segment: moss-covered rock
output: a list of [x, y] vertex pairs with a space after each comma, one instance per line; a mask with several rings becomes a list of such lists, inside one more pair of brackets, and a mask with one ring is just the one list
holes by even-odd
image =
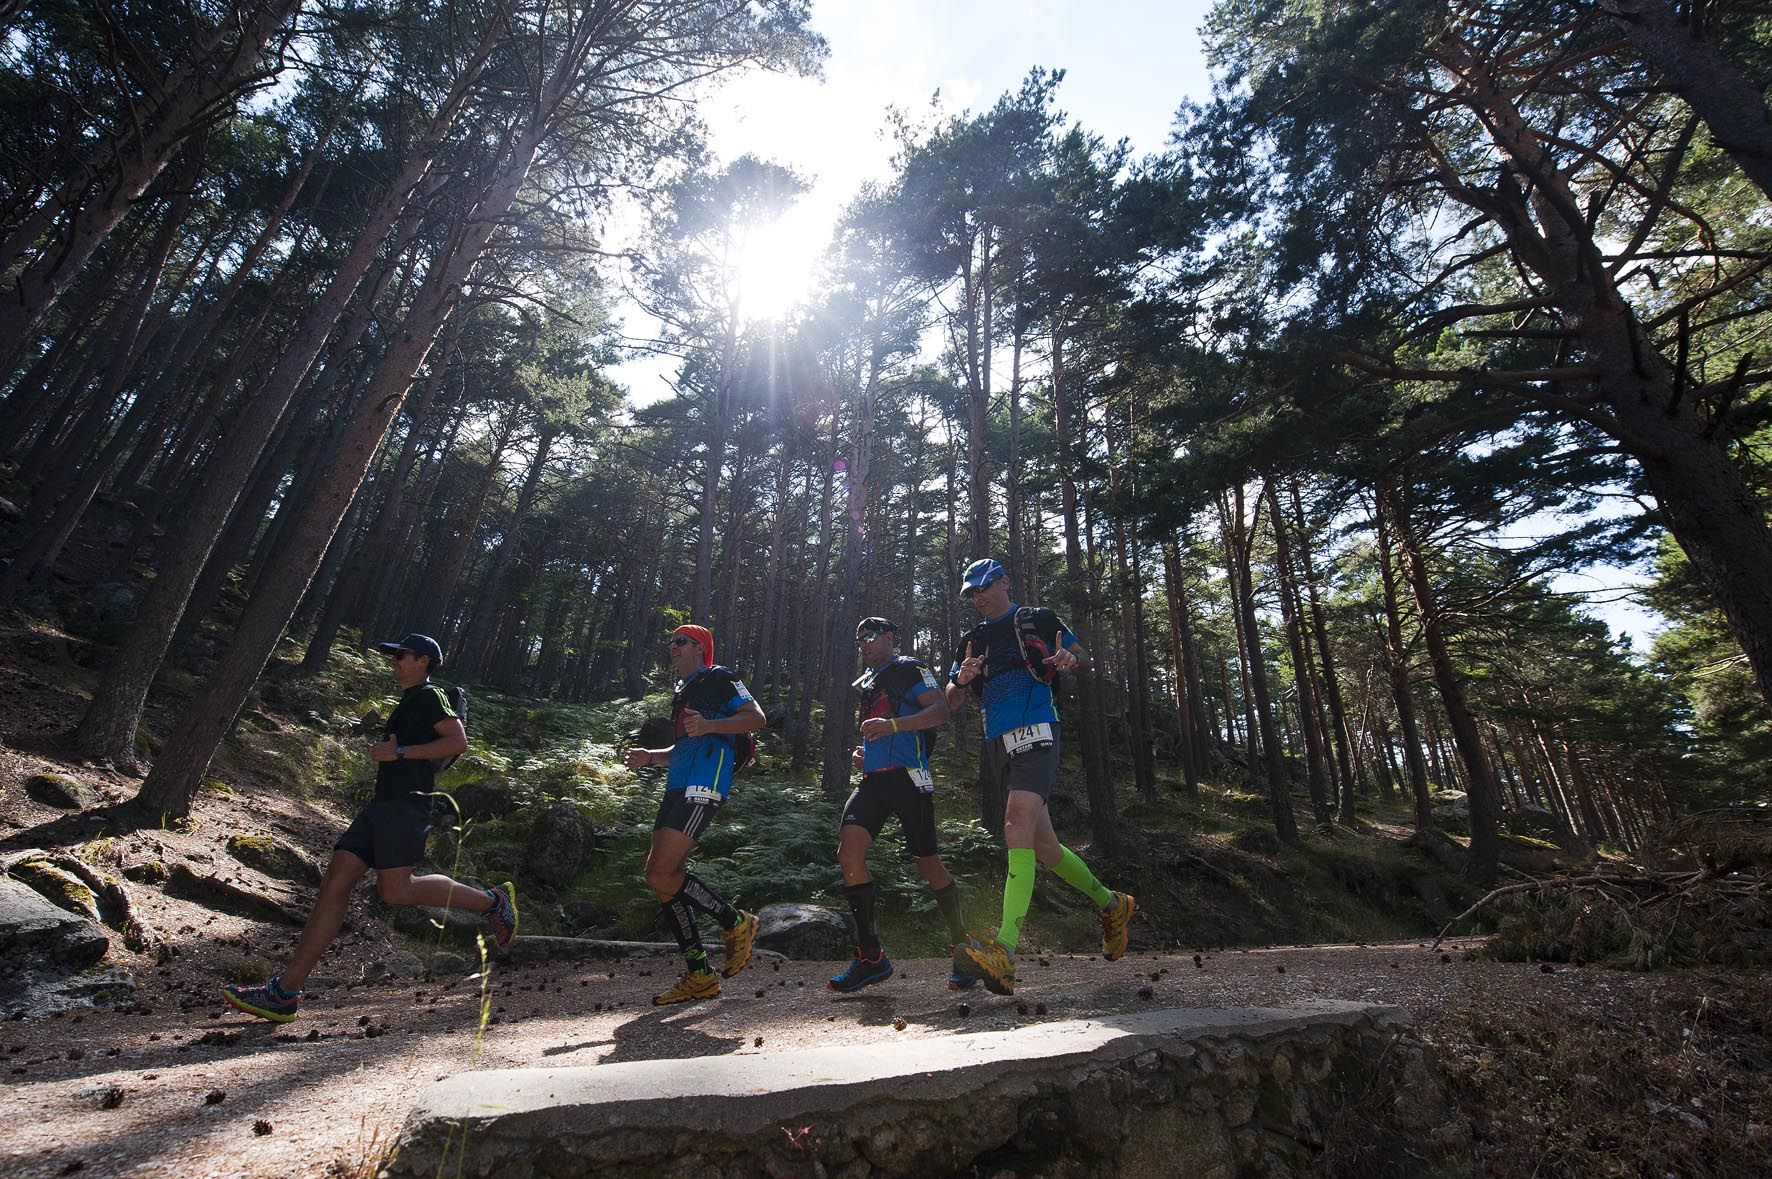
[[123, 872], [124, 877], [134, 882], [158, 885], [163, 884], [170, 878], [170, 869], [163, 860], [152, 860], [124, 867]]
[[557, 887], [569, 884], [587, 865], [595, 839], [591, 822], [575, 804], [561, 800], [536, 815], [525, 847], [527, 876], [544, 884]]
[[1258, 855], [1277, 855], [1281, 850], [1281, 844], [1277, 834], [1271, 826], [1247, 826], [1234, 831], [1229, 839], [1230, 845], [1241, 851]]
[[517, 809], [520, 803], [509, 780], [502, 775], [491, 775], [462, 783], [449, 792], [462, 819], [483, 819], [500, 817]]
[[1548, 842], [1504, 833], [1499, 836], [1499, 860], [1506, 866], [1531, 875], [1547, 875], [1556, 871], [1560, 865], [1560, 849]]
[[96, 896], [88, 886], [72, 874], [43, 860], [27, 860], [12, 867], [11, 874], [58, 907], [96, 922], [101, 920]]
[[69, 775], [58, 773], [45, 773], [32, 776], [25, 781], [25, 789], [30, 797], [42, 804], [60, 809], [75, 810], [84, 810], [99, 804], [102, 800], [92, 788], [80, 780]]
[[293, 882], [317, 884], [321, 876], [321, 869], [299, 850], [282, 840], [270, 835], [237, 834], [228, 838], [226, 846], [229, 853], [246, 866], [273, 878]]

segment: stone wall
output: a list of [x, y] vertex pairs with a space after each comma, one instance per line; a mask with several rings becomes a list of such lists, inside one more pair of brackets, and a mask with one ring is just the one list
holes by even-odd
[[466, 1175], [521, 1179], [598, 1175], [675, 1177], [825, 1176], [842, 1179], [878, 1176], [1230, 1177], [1316, 1173], [1455, 1175], [1468, 1173], [1469, 1126], [1450, 1111], [1441, 1078], [1397, 1009], [1328, 1002], [1297, 1009], [1171, 1010], [1031, 1026], [1013, 1031], [907, 1039], [863, 1052], [847, 1046], [774, 1054], [465, 1073], [432, 1085], [408, 1120], [391, 1173], [398, 1176]]

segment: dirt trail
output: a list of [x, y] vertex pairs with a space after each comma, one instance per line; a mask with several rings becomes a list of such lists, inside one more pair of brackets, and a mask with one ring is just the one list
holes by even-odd
[[1136, 954], [1116, 964], [1068, 954], [1023, 959], [1021, 988], [1014, 998], [946, 991], [946, 963], [933, 960], [903, 961], [894, 979], [854, 996], [835, 996], [822, 987], [834, 964], [761, 961], [727, 984], [719, 1001], [664, 1009], [650, 1007], [649, 996], [671, 980], [672, 960], [653, 957], [592, 966], [495, 966], [489, 991], [493, 1020], [478, 1037], [480, 990], [476, 978], [445, 985], [388, 981], [314, 993], [295, 1023], [275, 1026], [214, 1007], [177, 1012], [193, 996], [145, 984], [142, 1012], [90, 1013], [0, 1024], [0, 1051], [7, 1083], [0, 1091], [0, 1168], [7, 1175], [265, 1176], [370, 1175], [418, 1091], [441, 1076], [474, 1068], [583, 1065], [630, 1060], [791, 1051], [803, 1047], [967, 1033], [1151, 1007], [1275, 1005], [1325, 998], [1392, 1004], [1413, 1010], [1426, 1032], [1454, 1009], [1560, 1009], [1575, 1024], [1608, 1024], [1648, 1001], [1668, 977], [1468, 961], [1459, 948], [1410, 944], [1224, 951], [1202, 956]]

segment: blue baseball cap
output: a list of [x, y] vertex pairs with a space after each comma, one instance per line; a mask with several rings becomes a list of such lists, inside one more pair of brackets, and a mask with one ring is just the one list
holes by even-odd
[[987, 558], [974, 561], [965, 571], [960, 592], [963, 597], [969, 597], [1006, 576], [1006, 570], [997, 560]]
[[403, 650], [428, 657], [432, 668], [441, 665], [443, 658], [442, 649], [435, 639], [425, 635], [413, 633], [396, 642], [384, 642], [377, 644], [377, 648], [382, 654], [391, 656]]

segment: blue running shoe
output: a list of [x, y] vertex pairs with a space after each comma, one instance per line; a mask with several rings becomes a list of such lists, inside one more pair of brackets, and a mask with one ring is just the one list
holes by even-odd
[[882, 951], [876, 950], [872, 958], [867, 957], [858, 949], [856, 958], [844, 972], [830, 979], [827, 984], [829, 990], [840, 993], [851, 993], [888, 979], [893, 975], [894, 968]]
[[290, 994], [284, 992], [276, 985], [280, 980], [274, 977], [265, 984], [254, 986], [224, 986], [220, 991], [225, 1001], [240, 1011], [274, 1022], [289, 1022], [297, 1018], [301, 992]]
[[976, 987], [979, 978], [971, 970], [971, 963], [956, 953], [965, 940], [964, 936], [961, 941], [950, 945], [950, 962], [951, 970], [947, 985], [949, 990], [958, 991], [970, 991]]

